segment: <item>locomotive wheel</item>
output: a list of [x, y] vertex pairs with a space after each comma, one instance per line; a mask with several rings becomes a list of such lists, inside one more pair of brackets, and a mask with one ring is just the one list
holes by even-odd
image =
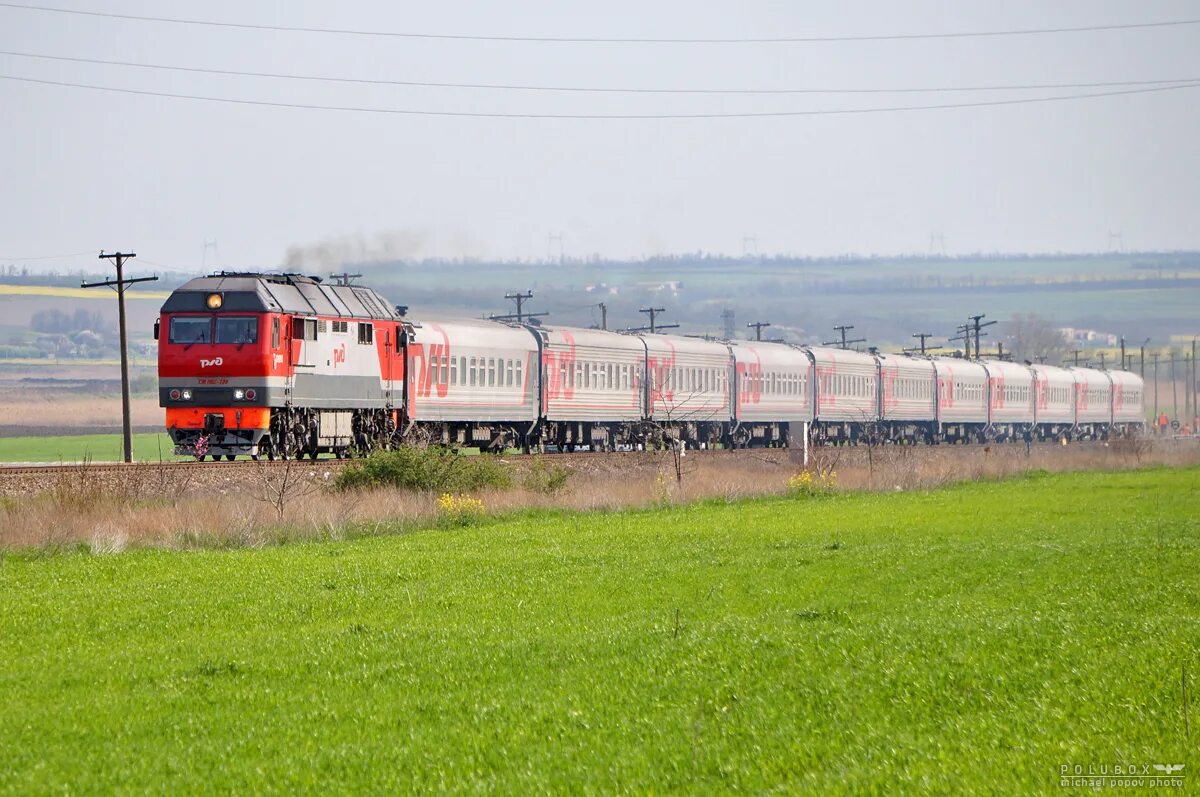
[[197, 456], [197, 461], [202, 462], [204, 462], [207, 456], [202, 454]]

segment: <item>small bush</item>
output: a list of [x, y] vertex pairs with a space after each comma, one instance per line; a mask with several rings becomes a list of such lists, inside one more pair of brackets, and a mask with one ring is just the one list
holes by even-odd
[[790, 478], [788, 482], [788, 489], [791, 494], [802, 496], [813, 496], [824, 495], [832, 492], [836, 483], [836, 473], [832, 471], [814, 473], [813, 471], [805, 470]]
[[399, 449], [374, 452], [362, 461], [351, 463], [340, 472], [335, 481], [335, 487], [341, 490], [382, 487], [387, 486], [422, 491], [470, 491], [488, 488], [506, 488], [512, 485], [511, 477], [500, 463], [487, 456], [466, 457], [453, 450], [441, 447], [419, 448], [404, 447]]
[[471, 525], [481, 519], [484, 514], [484, 505], [481, 500], [467, 495], [456, 495], [449, 493], [443, 493], [438, 500], [438, 506], [444, 520], [451, 526], [462, 527]]
[[571, 469], [556, 463], [550, 463], [540, 457], [534, 457], [523, 480], [523, 486], [530, 491], [548, 494], [557, 494], [564, 489], [572, 473]]

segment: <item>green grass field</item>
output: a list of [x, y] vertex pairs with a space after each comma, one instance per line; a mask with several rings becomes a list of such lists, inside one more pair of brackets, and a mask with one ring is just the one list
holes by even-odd
[[[0, 462], [79, 462], [86, 458], [98, 462], [122, 460], [122, 439], [120, 434], [93, 434], [83, 435], [13, 437], [0, 437]], [[133, 435], [134, 459], [138, 461], [152, 461], [176, 459], [173, 453], [174, 445], [166, 433], [142, 433]]]
[[[1195, 783], [1200, 715], [1194, 682], [1200, 671], [1200, 469], [1155, 469], [1121, 474], [1044, 475], [926, 492], [763, 500], [591, 515], [539, 514], [390, 537], [233, 551], [19, 554], [0, 559], [0, 791], [8, 793], [86, 792], [223, 793], [490, 791], [513, 793], [783, 791], [821, 793], [1059, 793], [1060, 765], [1186, 763], [1188, 784]], [[1186, 738], [1180, 679], [1185, 665], [1192, 680], [1190, 741]]]

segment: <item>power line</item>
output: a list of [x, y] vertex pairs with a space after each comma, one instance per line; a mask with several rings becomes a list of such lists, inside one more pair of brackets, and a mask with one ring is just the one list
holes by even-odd
[[21, 258], [0, 256], [0, 260], [8, 262], [21, 262], [47, 260], [63, 259], [83, 256], [92, 254], [90, 252], [75, 253], [59, 255], [28, 257]]
[[264, 107], [418, 116], [489, 118], [630, 120], [752, 118], [851, 115], [911, 111], [921, 111], [1043, 103], [1160, 92], [1200, 87], [1200, 82], [1099, 92], [1031, 98], [1020, 98], [966, 102], [840, 109], [752, 112], [659, 114], [591, 114], [457, 111], [324, 105], [217, 97], [114, 87], [0, 74], [0, 79], [36, 84], [136, 95]]
[[566, 86], [556, 85], [450, 82], [362, 78], [251, 71], [160, 64], [1, 50], [0, 55], [32, 59], [201, 74], [347, 84], [428, 88], [577, 93], [671, 94], [700, 95], [788, 95], [857, 94], [955, 93], [989, 91], [1052, 90], [1127, 87], [1200, 82], [1200, 77], [1147, 80], [986, 85], [882, 88], [787, 88], [769, 89], [747, 88], [651, 88]]
[[113, 13], [5, 2], [0, 2], [0, 7], [32, 11], [135, 21], [253, 30], [436, 40], [543, 43], [638, 44], [793, 44], [949, 39], [1076, 33], [1172, 27], [1199, 24], [1200, 19], [1188, 19], [1102, 25], [958, 32], [891, 34], [864, 34], [833, 36], [700, 38], [665, 37], [657, 38], [555, 36], [551, 37], [525, 36], [450, 34], [293, 26], [219, 21]]

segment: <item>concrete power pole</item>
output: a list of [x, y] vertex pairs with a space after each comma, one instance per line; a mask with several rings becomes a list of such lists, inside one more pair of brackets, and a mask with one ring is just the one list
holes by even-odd
[[129, 279], [124, 278], [123, 267], [126, 260], [136, 257], [135, 253], [119, 253], [106, 254], [102, 251], [99, 256], [100, 259], [115, 261], [116, 279], [93, 283], [81, 283], [82, 288], [101, 287], [112, 287], [116, 290], [118, 301], [119, 338], [122, 396], [123, 461], [127, 463], [132, 462], [132, 445], [130, 400], [125, 292], [127, 286], [142, 282], [156, 281], [158, 276]]

